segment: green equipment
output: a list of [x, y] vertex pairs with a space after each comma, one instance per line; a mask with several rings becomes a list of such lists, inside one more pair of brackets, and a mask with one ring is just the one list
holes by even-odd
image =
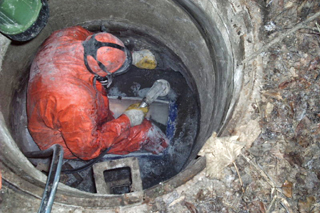
[[0, 32], [9, 38], [16, 41], [27, 41], [32, 39], [38, 35], [45, 26], [47, 22], [49, 15], [49, 9], [46, 0], [0, 0]]

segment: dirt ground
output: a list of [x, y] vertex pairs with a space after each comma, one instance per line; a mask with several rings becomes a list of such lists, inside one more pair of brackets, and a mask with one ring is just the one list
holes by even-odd
[[[264, 73], [261, 88], [261, 101], [252, 104], [253, 112], [250, 117], [259, 121], [261, 133], [248, 149], [244, 148], [231, 164], [225, 168], [221, 178], [208, 178], [204, 171], [185, 186], [176, 190], [172, 193], [157, 199], [149, 204], [153, 212], [278, 212], [320, 212], [320, 12], [320, 2], [316, 0], [279, 0], [253, 1], [264, 11], [264, 25], [260, 30], [260, 38], [266, 45], [258, 56], [262, 57]], [[316, 16], [311, 22], [309, 19]], [[210, 162], [206, 167], [210, 168]]]

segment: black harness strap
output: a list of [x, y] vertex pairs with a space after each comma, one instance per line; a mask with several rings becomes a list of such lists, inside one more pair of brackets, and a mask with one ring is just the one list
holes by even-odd
[[[84, 63], [88, 71], [95, 75], [97, 80], [101, 83], [101, 84], [110, 86], [112, 82], [113, 75], [117, 75], [126, 72], [129, 68], [132, 62], [132, 57], [130, 52], [124, 47], [114, 43], [104, 42], [100, 42], [96, 40], [95, 35], [94, 35], [88, 40], [83, 42], [82, 44], [84, 48]], [[101, 62], [97, 60], [97, 52], [100, 47], [110, 47], [118, 49], [124, 51], [126, 55], [126, 60], [122, 66], [114, 73], [109, 72], [107, 69]], [[104, 77], [100, 76], [94, 72], [93, 71], [89, 65], [87, 57], [92, 56], [97, 62], [101, 70], [102, 70], [107, 73], [108, 73], [108, 75]]]

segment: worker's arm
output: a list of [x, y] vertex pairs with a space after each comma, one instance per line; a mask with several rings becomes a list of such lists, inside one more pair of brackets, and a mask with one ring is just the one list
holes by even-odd
[[[78, 87], [76, 94], [64, 94], [64, 98], [60, 104], [61, 108], [58, 117], [58, 121], [60, 125], [60, 131], [64, 140], [68, 148], [75, 156], [84, 160], [88, 160], [97, 157], [105, 149], [109, 147], [116, 142], [116, 140], [120, 135], [129, 134], [130, 122], [129, 118], [125, 115], [123, 115], [118, 118], [101, 125], [103, 126], [98, 126], [99, 117], [98, 112], [97, 100], [87, 92], [85, 90], [81, 91]], [[61, 103], [68, 103], [63, 107]]]

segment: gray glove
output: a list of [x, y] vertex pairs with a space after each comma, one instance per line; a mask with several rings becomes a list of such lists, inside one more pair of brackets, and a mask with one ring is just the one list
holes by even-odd
[[135, 103], [137, 104], [133, 104], [128, 107], [124, 114], [128, 117], [130, 121], [131, 127], [138, 125], [140, 125], [145, 117], [148, 111], [148, 107], [144, 107], [142, 108], [140, 107], [140, 103]]
[[129, 110], [124, 113], [129, 119], [130, 121], [131, 127], [138, 125], [140, 125], [142, 122], [145, 116], [143, 112], [141, 110], [133, 109], [131, 110]]

